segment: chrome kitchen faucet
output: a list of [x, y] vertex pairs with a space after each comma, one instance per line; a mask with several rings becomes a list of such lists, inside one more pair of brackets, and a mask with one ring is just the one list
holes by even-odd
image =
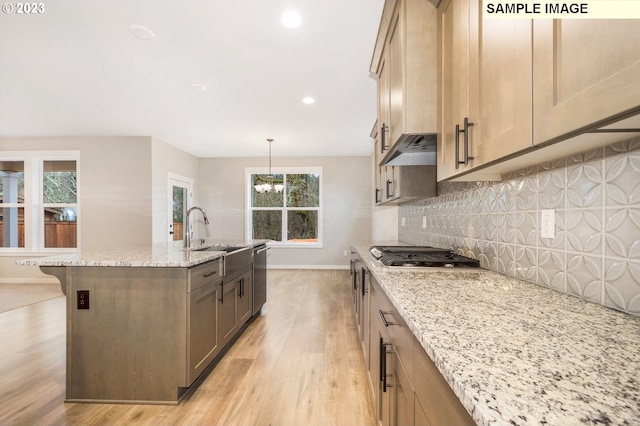
[[208, 218], [204, 209], [200, 207], [195, 206], [188, 209], [186, 214], [185, 225], [186, 229], [185, 234], [185, 247], [187, 250], [190, 249], [191, 243], [192, 233], [190, 229], [190, 225], [189, 221], [190, 213], [194, 210], [200, 210], [203, 216], [204, 222], [208, 226], [209, 222]]

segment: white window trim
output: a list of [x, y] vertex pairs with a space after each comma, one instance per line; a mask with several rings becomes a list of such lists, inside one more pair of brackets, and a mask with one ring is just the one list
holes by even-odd
[[[48, 255], [79, 252], [81, 248], [81, 227], [82, 216], [80, 199], [81, 189], [80, 164], [80, 151], [7, 151], [0, 153], [0, 160], [9, 161], [24, 161], [24, 183], [25, 197], [24, 204], [6, 203], [3, 207], [24, 207], [25, 235], [25, 247], [0, 247], [0, 256], [7, 255], [13, 256], [18, 255]], [[63, 204], [77, 208], [77, 248], [44, 248], [44, 207], [48, 205], [42, 201], [43, 188], [42, 175], [44, 161], [63, 161], [76, 161], [76, 171], [78, 187], [78, 194], [77, 203]]]
[[[298, 210], [305, 209], [318, 211], [318, 242], [290, 242], [286, 241], [280, 242], [269, 242], [268, 245], [275, 248], [323, 248], [323, 211], [324, 207], [323, 190], [323, 167], [271, 167], [272, 174], [316, 174], [320, 175], [319, 196], [320, 203], [319, 207], [304, 208], [296, 207], [285, 207], [261, 208], [261, 210], [268, 210], [270, 209], [279, 211]], [[249, 239], [252, 235], [252, 219], [251, 192], [253, 188], [251, 180], [251, 175], [256, 174], [269, 174], [269, 167], [245, 167], [245, 234]], [[283, 215], [282, 221], [283, 233], [287, 228], [287, 220], [286, 215]]]

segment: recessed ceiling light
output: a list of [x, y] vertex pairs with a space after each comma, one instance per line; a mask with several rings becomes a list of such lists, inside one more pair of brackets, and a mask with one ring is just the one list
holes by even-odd
[[302, 102], [305, 104], [311, 104], [315, 103], [315, 99], [313, 97], [307, 96], [302, 99]]
[[301, 15], [297, 12], [293, 10], [287, 10], [281, 15], [281, 19], [282, 25], [288, 28], [295, 28], [301, 25], [302, 20]]
[[190, 85], [190, 88], [195, 92], [203, 92], [207, 90], [207, 87], [201, 84], [195, 83], [194, 83]]
[[130, 32], [136, 37], [143, 40], [149, 40], [155, 37], [155, 33], [150, 29], [144, 26], [136, 24], [133, 24], [129, 26], [129, 28]]

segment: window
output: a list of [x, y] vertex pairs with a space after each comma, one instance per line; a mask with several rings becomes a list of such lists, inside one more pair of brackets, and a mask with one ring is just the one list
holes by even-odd
[[2, 153], [0, 157], [0, 228], [1, 240], [0, 249], [5, 252], [18, 251], [53, 251], [63, 249], [74, 249], [78, 247], [78, 222], [79, 208], [78, 197], [77, 152], [35, 152]]
[[44, 248], [77, 248], [77, 184], [76, 161], [44, 161], [43, 163], [42, 184], [42, 194], [44, 226]]
[[247, 233], [252, 239], [267, 239], [275, 245], [322, 247], [321, 225], [322, 221], [321, 198], [321, 176], [322, 168], [294, 168], [278, 169], [270, 176], [262, 169], [246, 168], [248, 200]]
[[5, 248], [20, 248], [25, 246], [25, 234], [24, 219], [25, 215], [24, 176], [24, 161], [0, 161], [0, 228], [1, 242], [0, 247]]

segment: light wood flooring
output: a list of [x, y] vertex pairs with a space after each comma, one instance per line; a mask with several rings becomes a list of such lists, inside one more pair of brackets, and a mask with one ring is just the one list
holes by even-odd
[[305, 270], [268, 270], [268, 303], [263, 308], [262, 315], [253, 321], [231, 349], [208, 375], [199, 379], [178, 406], [64, 403], [65, 387], [65, 298], [59, 297], [0, 314], [0, 425], [262, 425], [375, 425], [368, 390], [368, 385], [351, 305], [350, 282], [347, 271]]

